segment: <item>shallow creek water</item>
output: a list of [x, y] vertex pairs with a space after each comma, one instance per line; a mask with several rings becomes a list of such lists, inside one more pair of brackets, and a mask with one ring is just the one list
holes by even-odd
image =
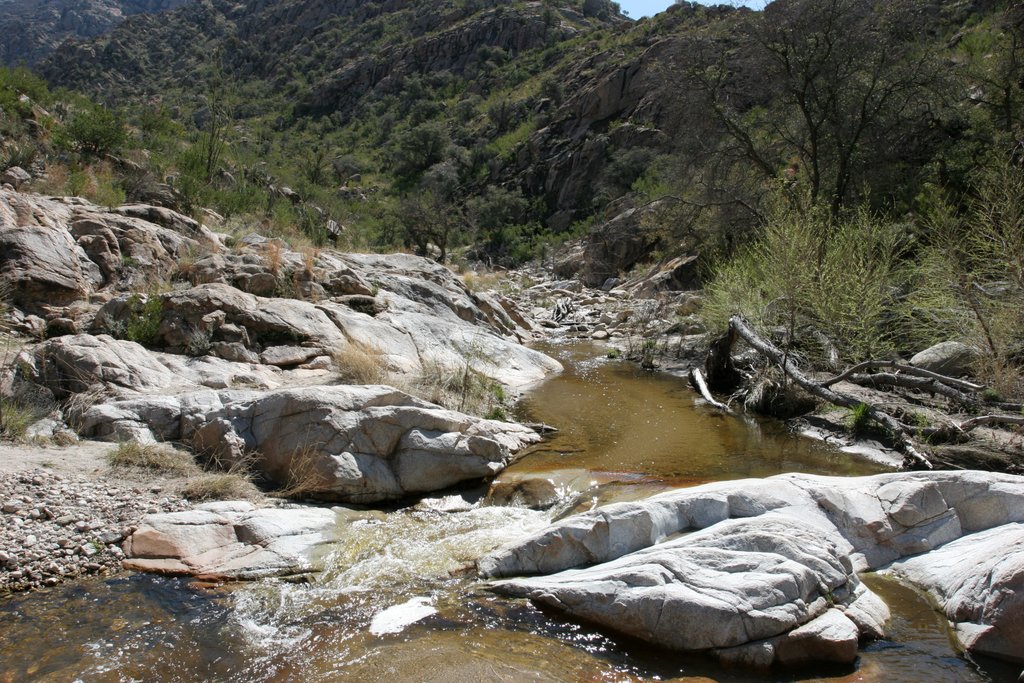
[[[474, 556], [543, 527], [568, 505], [546, 513], [517, 508], [481, 507], [457, 513], [405, 510], [371, 513], [339, 530], [340, 542], [327, 550], [325, 574], [313, 585], [270, 581], [224, 587], [146, 575], [83, 581], [42, 592], [0, 601], [0, 681], [451, 681], [764, 681], [766, 677], [721, 671], [705, 661], [660, 652], [539, 611], [527, 603], [498, 598], [484, 591], [466, 570]], [[601, 359], [599, 347], [584, 345], [545, 348], [565, 363], [567, 372], [529, 391], [520, 406], [524, 417], [559, 426], [560, 432], [509, 468], [501, 478], [554, 477], [565, 489], [585, 493], [581, 506], [639, 497], [662, 489], [713, 480], [796, 471], [855, 475], [879, 471], [879, 466], [788, 434], [776, 426], [723, 416], [699, 406], [681, 379], [639, 371], [629, 364]], [[944, 621], [920, 594], [887, 580], [870, 576], [871, 585], [894, 607], [891, 639], [868, 646], [854, 670], [814, 670], [776, 680], [885, 681], [1016, 681], [1016, 672], [987, 661], [979, 667], [956, 655]], [[400, 604], [399, 615], [421, 610], [427, 617], [402, 629], [388, 621]]]

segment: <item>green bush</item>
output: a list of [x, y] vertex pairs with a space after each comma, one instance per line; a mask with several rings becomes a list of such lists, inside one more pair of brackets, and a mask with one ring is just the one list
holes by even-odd
[[87, 156], [98, 157], [119, 150], [128, 140], [126, 129], [119, 117], [101, 106], [91, 106], [83, 109], [74, 114], [55, 139], [59, 145]]
[[943, 203], [935, 207], [927, 224], [933, 243], [921, 253], [909, 299], [914, 321], [913, 341], [918, 347], [951, 339], [964, 340], [981, 351], [982, 358], [976, 369], [993, 390], [1005, 396], [1024, 396], [1024, 377], [1020, 367], [1024, 362], [1024, 169], [1010, 165], [986, 171], [976, 183], [975, 194], [965, 213]]
[[138, 294], [134, 294], [128, 299], [127, 304], [131, 312], [127, 317], [124, 330], [124, 338], [147, 346], [155, 344], [159, 339], [159, 332], [162, 319], [162, 300], [157, 296], [149, 296], [144, 303]]
[[893, 350], [896, 340], [904, 333], [902, 307], [895, 294], [909, 277], [900, 260], [909, 242], [905, 226], [884, 221], [865, 209], [858, 209], [841, 221], [832, 222], [823, 211], [802, 213], [779, 206], [764, 225], [759, 238], [714, 272], [701, 314], [710, 330], [724, 330], [731, 314], [741, 314], [764, 331], [784, 327], [788, 345], [803, 340], [805, 353], [821, 352], [818, 333], [828, 338], [844, 360], [855, 361], [883, 355]]
[[[23, 118], [29, 117], [32, 111], [31, 103], [47, 104], [49, 97], [49, 92], [45, 81], [30, 70], [23, 67], [0, 67], [0, 109], [17, 115]], [[24, 102], [20, 99], [22, 95], [28, 96], [30, 102]]]

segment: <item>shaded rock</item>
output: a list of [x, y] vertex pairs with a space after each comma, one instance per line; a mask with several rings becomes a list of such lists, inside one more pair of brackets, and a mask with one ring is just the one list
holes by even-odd
[[957, 377], [971, 373], [973, 364], [977, 361], [979, 355], [978, 350], [963, 343], [952, 341], [947, 341], [935, 345], [916, 354], [911, 358], [910, 363], [917, 367], [944, 375]]
[[283, 342], [300, 342], [312, 340], [327, 347], [342, 346], [346, 339], [327, 315], [311, 303], [292, 300], [259, 298], [224, 284], [210, 283], [164, 296], [164, 316], [161, 330], [164, 343], [170, 346], [181, 346], [189, 331], [210, 326], [204, 318], [212, 314], [223, 313], [222, 321], [212, 326], [211, 333], [215, 333], [222, 324], [229, 323], [246, 330], [248, 338], [254, 343], [279, 344]]
[[958, 640], [970, 651], [1024, 664], [1024, 543], [1024, 524], [1014, 522], [962, 537], [926, 554], [894, 563], [888, 571], [929, 591], [941, 606], [953, 626]]
[[609, 278], [618, 278], [620, 273], [627, 271], [644, 259], [659, 245], [660, 237], [657, 231], [646, 229], [643, 224], [643, 216], [660, 209], [661, 203], [656, 201], [642, 209], [628, 209], [596, 228], [584, 247], [583, 265], [577, 275], [580, 282], [589, 287], [601, 287]]
[[638, 279], [624, 286], [637, 298], [652, 298], [661, 292], [699, 289], [702, 285], [698, 267], [698, 255], [688, 255], [671, 259], [654, 267]]
[[859, 630], [857, 626], [840, 611], [836, 609], [830, 609], [823, 615], [792, 631], [783, 639], [775, 645], [776, 653], [775, 661], [782, 666], [796, 666], [821, 662], [843, 664], [850, 664], [856, 659], [858, 651]]
[[0, 185], [9, 184], [17, 191], [20, 187], [31, 180], [31, 175], [21, 167], [13, 166], [0, 173]]
[[39, 310], [43, 304], [65, 305], [85, 297], [103, 282], [99, 267], [90, 260], [85, 252], [74, 240], [65, 226], [70, 215], [69, 208], [47, 200], [32, 201], [26, 196], [0, 189], [0, 277], [10, 283], [14, 302], [28, 311]]

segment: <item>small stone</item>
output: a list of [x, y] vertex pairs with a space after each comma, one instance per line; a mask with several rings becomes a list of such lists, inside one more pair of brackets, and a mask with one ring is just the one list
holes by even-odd
[[35, 545], [38, 541], [37, 537], [31, 534], [26, 536], [22, 543], [23, 546], [27, 548]]
[[2, 511], [7, 514], [13, 514], [19, 512], [22, 508], [22, 504], [20, 501], [11, 499], [7, 501], [3, 504]]
[[117, 543], [123, 540], [123, 535], [117, 532], [111, 531], [100, 533], [97, 539], [101, 544], [108, 545]]

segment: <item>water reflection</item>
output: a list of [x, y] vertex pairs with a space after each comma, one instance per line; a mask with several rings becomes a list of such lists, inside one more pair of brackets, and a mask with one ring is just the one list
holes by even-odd
[[822, 443], [790, 433], [777, 423], [727, 415], [697, 404], [698, 398], [681, 378], [645, 371], [630, 362], [601, 358], [601, 347], [591, 343], [545, 347], [541, 350], [560, 358], [566, 370], [525, 394], [519, 408], [522, 419], [550, 423], [561, 430], [549, 440], [537, 446], [499, 477], [503, 481], [544, 473], [565, 484], [579, 488], [581, 482], [620, 483], [645, 486], [644, 495], [655, 489], [693, 485], [715, 480], [762, 477], [793, 471], [817, 474], [862, 475], [886, 471], [885, 467], [869, 460], [841, 452]]

